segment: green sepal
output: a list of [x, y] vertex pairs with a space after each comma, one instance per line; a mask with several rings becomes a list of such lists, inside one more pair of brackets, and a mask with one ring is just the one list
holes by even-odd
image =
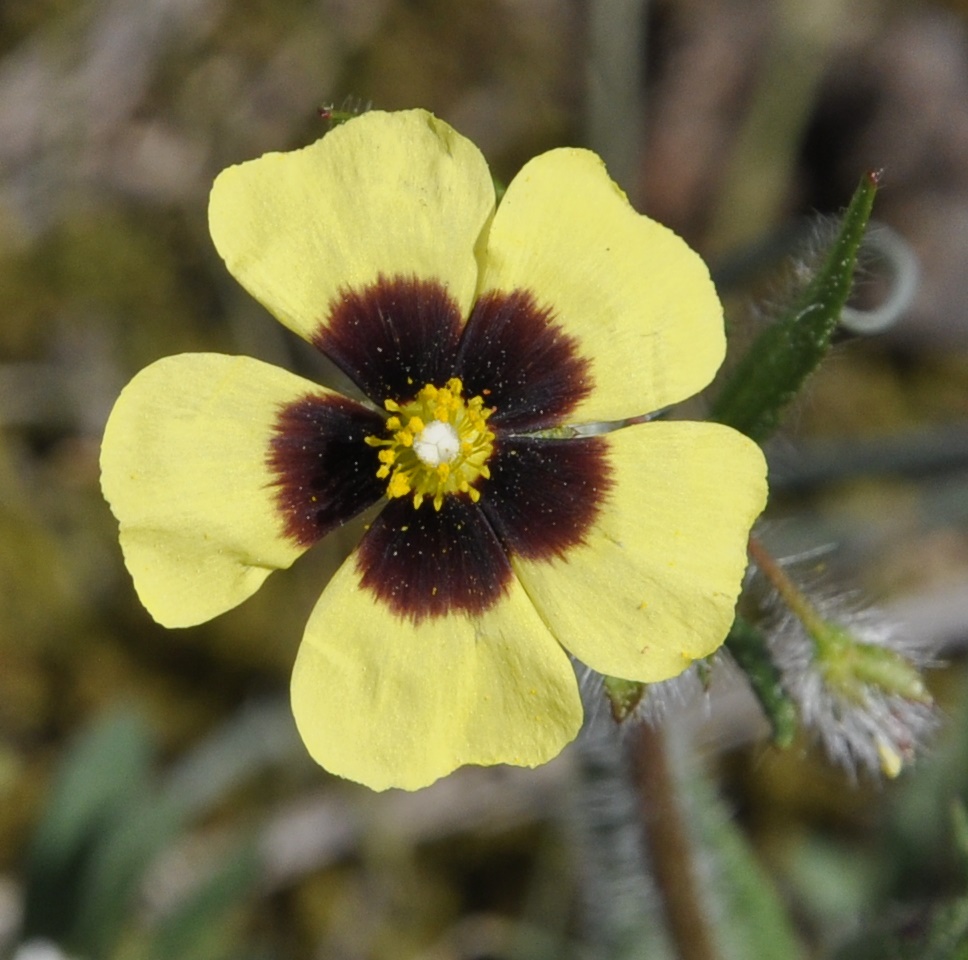
[[331, 130], [368, 111], [370, 107], [368, 103], [353, 97], [346, 97], [338, 109], [333, 103], [326, 104], [317, 108], [317, 115], [323, 120], [328, 123]]
[[603, 676], [604, 691], [610, 702], [612, 715], [616, 723], [621, 723], [629, 717], [642, 700], [645, 694], [647, 686], [645, 683], [608, 676]]
[[863, 702], [865, 686], [872, 686], [890, 695], [896, 695], [913, 702], [931, 703], [932, 699], [919, 670], [907, 659], [895, 650], [857, 640], [849, 630], [836, 624], [821, 621], [820, 625], [808, 625], [808, 631], [816, 646], [818, 662], [828, 683], [839, 688], [844, 695], [851, 696]]
[[710, 419], [733, 427], [758, 442], [765, 440], [778, 426], [784, 409], [799, 391], [804, 381], [823, 359], [851, 290], [858, 252], [871, 212], [880, 174], [871, 171], [862, 178], [844, 215], [837, 235], [822, 261], [818, 271], [803, 291], [772, 325], [759, 336], [731, 374], [712, 408]]
[[768, 651], [766, 641], [762, 633], [742, 617], [737, 616], [725, 643], [726, 648], [746, 675], [753, 691], [771, 725], [773, 742], [777, 747], [786, 748], [792, 744], [798, 728], [798, 717], [795, 705], [783, 686], [779, 671]]

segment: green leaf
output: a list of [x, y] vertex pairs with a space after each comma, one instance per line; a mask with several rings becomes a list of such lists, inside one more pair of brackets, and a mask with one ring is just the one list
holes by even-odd
[[79, 880], [86, 873], [93, 853], [113, 830], [117, 819], [146, 789], [153, 752], [146, 727], [133, 710], [121, 707], [104, 716], [69, 748], [56, 777], [47, 807], [34, 835], [27, 861], [23, 931], [24, 939], [39, 937], [63, 942], [78, 923], [81, 910], [82, 886]]
[[879, 181], [878, 173], [869, 173], [862, 178], [844, 215], [837, 235], [816, 273], [801, 294], [779, 318], [759, 336], [730, 376], [712, 408], [710, 419], [732, 426], [758, 442], [765, 440], [779, 424], [783, 411], [827, 353], [831, 339], [851, 290], [858, 251], [866, 229]]
[[836, 952], [836, 960], [936, 960], [968, 960], [968, 899], [956, 898], [932, 907], [928, 913], [903, 912], [892, 918], [892, 929], [886, 932], [862, 933], [853, 938]]
[[962, 798], [954, 798], [951, 803], [951, 818], [954, 847], [963, 875], [968, 876], [968, 812]]
[[252, 704], [227, 721], [193, 749], [152, 792], [146, 792], [118, 816], [113, 830], [94, 851], [84, 880], [79, 923], [71, 943], [77, 952], [90, 956], [104, 956], [120, 936], [131, 915], [131, 905], [145, 870], [152, 860], [196, 818], [208, 814], [231, 791], [262, 770], [295, 754], [298, 741], [293, 731], [287, 704]]
[[804, 955], [785, 909], [767, 873], [757, 860], [746, 838], [736, 826], [709, 784], [701, 776], [691, 776], [685, 785], [698, 820], [698, 837], [701, 848], [707, 851], [711, 861], [709, 873], [712, 898], [717, 905], [712, 912], [722, 956], [731, 960], [796, 960]]
[[798, 718], [795, 705], [782, 685], [780, 674], [768, 650], [766, 640], [762, 633], [742, 617], [737, 616], [725, 643], [727, 649], [748, 678], [752, 689], [771, 725], [773, 742], [780, 748], [790, 747], [797, 732]]
[[139, 800], [120, 812], [111, 830], [91, 853], [88, 866], [83, 875], [75, 879], [79, 889], [79, 912], [76, 925], [67, 942], [72, 951], [82, 956], [95, 957], [108, 957], [120, 940], [134, 913], [133, 906], [140, 891], [145, 872], [159, 853], [175, 839], [183, 825], [181, 811], [165, 796], [146, 790]]
[[966, 960], [968, 956], [968, 898], [959, 898], [938, 910], [932, 920], [926, 941], [917, 953], [918, 960]]
[[236, 960], [241, 948], [238, 909], [255, 891], [262, 876], [262, 865], [255, 843], [245, 845], [229, 856], [219, 869], [158, 922], [151, 935], [146, 952], [146, 960]]

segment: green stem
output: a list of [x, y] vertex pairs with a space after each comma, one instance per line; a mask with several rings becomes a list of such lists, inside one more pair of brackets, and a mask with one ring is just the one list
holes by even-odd
[[766, 639], [758, 629], [738, 614], [725, 643], [726, 648], [745, 674], [751, 687], [771, 725], [773, 741], [776, 746], [786, 748], [792, 744], [797, 731], [798, 719], [796, 706], [784, 687], [782, 676], [770, 654]]
[[852, 286], [857, 254], [865, 232], [879, 182], [879, 174], [872, 172], [863, 177], [841, 221], [839, 230], [809, 283], [776, 320], [761, 333], [725, 382], [710, 411], [710, 419], [732, 426], [758, 442], [765, 440], [777, 427], [785, 409], [798, 393], [805, 380], [825, 357]]

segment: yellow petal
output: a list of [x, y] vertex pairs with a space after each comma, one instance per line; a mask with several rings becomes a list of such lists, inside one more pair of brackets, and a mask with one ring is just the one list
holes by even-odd
[[285, 537], [266, 460], [273, 426], [280, 404], [308, 394], [326, 394], [322, 388], [285, 371], [250, 358], [205, 354], [185, 354], [160, 360], [139, 373], [120, 395], [106, 426], [101, 453], [102, 489], [120, 525], [120, 542], [139, 597], [155, 619], [167, 627], [195, 625], [232, 608], [254, 593], [273, 569], [288, 567], [304, 550]]
[[447, 125], [421, 109], [396, 113], [369, 112], [344, 124], [306, 148], [287, 153], [272, 153], [221, 172], [211, 193], [209, 217], [213, 242], [235, 278], [285, 325], [308, 340], [320, 329], [341, 289], [358, 290], [384, 276], [400, 275], [442, 282], [467, 317], [479, 274], [474, 250], [494, 208], [494, 191], [487, 165], [477, 148]]
[[346, 561], [325, 590], [309, 622], [292, 674], [292, 706], [298, 729], [312, 757], [330, 772], [380, 790], [392, 787], [420, 789], [463, 764], [536, 766], [554, 757], [577, 733], [583, 716], [575, 677], [568, 657], [547, 630], [515, 579], [499, 603], [478, 617], [462, 615], [425, 619], [417, 624], [395, 615], [359, 584], [355, 553]]
[[710, 423], [654, 422], [624, 428], [603, 437], [608, 442], [613, 485], [583, 545], [569, 550], [563, 559], [535, 562], [512, 557], [512, 564], [532, 601], [560, 642], [593, 670], [626, 679], [649, 682], [676, 676], [693, 661], [716, 650], [728, 632], [747, 562], [746, 545], [751, 525], [766, 503], [765, 461], [758, 446], [730, 428]]
[[723, 360], [725, 348], [722, 309], [704, 263], [682, 240], [666, 228], [633, 210], [622, 191], [610, 180], [600, 159], [590, 151], [560, 148], [533, 159], [514, 178], [500, 204], [489, 235], [482, 285], [484, 291], [530, 289], [541, 307], [549, 308], [565, 333], [577, 339], [578, 352], [590, 360], [594, 388], [569, 419], [578, 422], [620, 419], [651, 412], [693, 395], [709, 383]]

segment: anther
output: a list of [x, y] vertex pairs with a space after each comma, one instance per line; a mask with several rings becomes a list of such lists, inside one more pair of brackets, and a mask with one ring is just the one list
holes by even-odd
[[493, 449], [494, 435], [487, 427], [487, 420], [492, 411], [484, 407], [483, 397], [477, 396], [467, 401], [462, 398], [463, 386], [459, 378], [451, 378], [443, 387], [425, 384], [411, 401], [403, 405], [391, 399], [384, 400], [384, 406], [390, 414], [384, 423], [388, 434], [383, 437], [369, 436], [364, 439], [369, 446], [379, 447], [376, 477], [387, 480], [386, 496], [392, 499], [411, 495], [415, 510], [429, 497], [435, 510], [441, 510], [445, 495], [459, 493], [477, 502], [481, 494], [473, 485], [481, 478], [487, 479], [490, 475], [486, 463]]

